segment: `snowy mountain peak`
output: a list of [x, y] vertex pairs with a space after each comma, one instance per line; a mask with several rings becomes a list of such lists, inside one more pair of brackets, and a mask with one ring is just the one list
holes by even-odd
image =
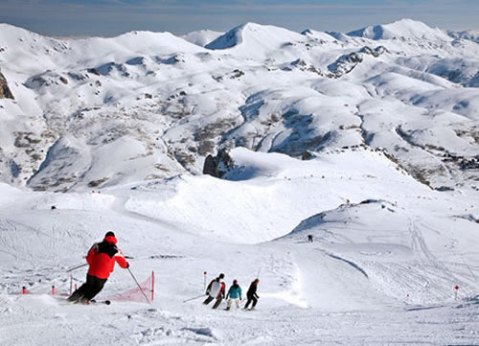
[[362, 37], [375, 40], [392, 39], [412, 39], [410, 40], [420, 39], [450, 41], [450, 39], [446, 33], [437, 28], [432, 28], [422, 22], [410, 19], [402, 19], [389, 24], [369, 26], [358, 30], [352, 31], [348, 33], [349, 36]]
[[32, 35], [41, 36], [25, 29], [5, 23], [0, 23], [0, 36], [2, 39], [6, 37], [11, 36], [19, 37], [27, 35]]
[[278, 48], [278, 44], [283, 43], [289, 40], [300, 40], [302, 36], [298, 33], [293, 32], [283, 28], [269, 25], [262, 25], [254, 23], [246, 23], [234, 28], [207, 45], [206, 48], [214, 50], [228, 49], [242, 44], [253, 45], [253, 46], [260, 45], [268, 47], [276, 46]]
[[242, 31], [245, 25], [240, 26], [236, 27], [215, 39], [215, 40], [206, 45], [206, 48], [214, 50], [218, 50], [231, 48], [238, 45], [242, 42]]
[[30, 45], [39, 42], [55, 42], [59, 41], [50, 37], [43, 36], [25, 29], [8, 24], [0, 23], [0, 48], [6, 46], [10, 44], [23, 45]]

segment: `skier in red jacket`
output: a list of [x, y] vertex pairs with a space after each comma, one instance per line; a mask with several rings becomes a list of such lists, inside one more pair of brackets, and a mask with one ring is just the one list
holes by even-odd
[[116, 246], [117, 240], [113, 232], [111, 230], [105, 234], [103, 241], [99, 243], [95, 243], [89, 250], [86, 258], [89, 268], [85, 283], [67, 298], [68, 301], [75, 302], [89, 303], [91, 299], [95, 297], [103, 288], [110, 274], [114, 270], [115, 261], [121, 267], [125, 269], [129, 267], [129, 264], [121, 252]]

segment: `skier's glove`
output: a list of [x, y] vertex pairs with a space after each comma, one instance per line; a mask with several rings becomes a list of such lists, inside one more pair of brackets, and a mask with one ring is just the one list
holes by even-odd
[[126, 264], [126, 268], [127, 270], [130, 266], [128, 262]]

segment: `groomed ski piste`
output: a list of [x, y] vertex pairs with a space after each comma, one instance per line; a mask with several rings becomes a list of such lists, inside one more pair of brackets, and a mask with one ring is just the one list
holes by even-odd
[[[134, 183], [92, 191], [63, 193], [31, 192], [0, 184], [0, 344], [21, 346], [48, 345], [401, 345], [479, 345], [479, 238], [477, 193], [467, 188], [439, 192], [419, 183], [379, 152], [359, 149], [327, 152], [310, 161], [300, 161], [281, 154], [258, 153], [237, 147], [231, 153], [238, 167], [223, 180], [207, 176], [183, 175], [169, 179]], [[141, 282], [155, 272], [155, 296], [150, 305], [139, 296], [134, 299], [115, 298], [136, 286], [127, 270], [116, 268], [97, 300], [111, 299], [113, 304], [67, 304], [60, 296], [69, 292], [70, 274], [82, 283], [86, 273], [86, 266], [71, 272], [67, 270], [83, 263], [83, 258], [93, 242], [101, 240], [106, 230], [115, 230], [122, 252], [130, 257], [131, 271]], [[205, 272], [209, 281], [223, 271], [227, 289], [236, 278], [245, 292], [253, 278], [260, 277], [257, 311], [224, 310], [225, 302], [217, 311], [201, 304], [203, 299], [184, 301], [204, 294]], [[57, 290], [57, 297], [49, 294], [53, 284]], [[20, 294], [23, 285], [29, 294]]]

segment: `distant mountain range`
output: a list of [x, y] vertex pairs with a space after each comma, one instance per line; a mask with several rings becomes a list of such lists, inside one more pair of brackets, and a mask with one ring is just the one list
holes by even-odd
[[247, 23], [224, 33], [201, 31], [178, 37], [168, 33], [134, 32], [111, 38], [57, 39], [43, 36], [5, 24], [0, 25], [0, 181], [37, 190], [63, 191], [93, 189], [136, 181], [170, 177], [183, 173], [201, 174], [205, 157], [223, 148], [246, 147], [255, 151], [284, 153], [300, 159], [310, 159], [322, 152], [363, 148], [381, 151], [416, 179], [432, 188], [447, 189], [462, 187], [479, 189], [479, 34], [472, 32], [448, 32], [408, 18], [390, 24], [369, 26], [349, 33], [321, 32], [310, 29], [297, 33], [278, 27]]

